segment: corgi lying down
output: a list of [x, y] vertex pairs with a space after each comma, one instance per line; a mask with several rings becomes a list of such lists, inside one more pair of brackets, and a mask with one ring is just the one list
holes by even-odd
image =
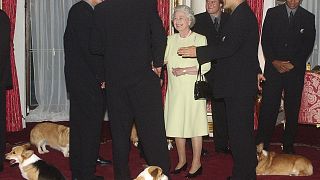
[[30, 146], [30, 144], [23, 144], [25, 145], [17, 146], [12, 148], [11, 152], [7, 153], [5, 156], [6, 159], [9, 160], [11, 165], [18, 163], [19, 164], [19, 168], [23, 177], [24, 178], [28, 180], [65, 180], [64, 176], [61, 173], [57, 168], [48, 164], [44, 161], [39, 158], [32, 150], [29, 150]]
[[150, 166], [146, 168], [145, 167], [144, 171], [143, 171], [138, 175], [136, 179], [133, 180], [168, 180], [168, 177], [162, 173], [162, 169], [160, 167], [156, 166]]
[[69, 127], [62, 125], [46, 122], [42, 123], [40, 123], [35, 126], [31, 131], [30, 136], [30, 142], [37, 147], [39, 153], [42, 154], [50, 152], [46, 149], [46, 145], [48, 145], [52, 148], [60, 151], [63, 153], [64, 157], [69, 157]]
[[313, 174], [313, 167], [311, 163], [311, 161], [304, 157], [299, 155], [283, 154], [278, 154], [274, 152], [268, 152], [264, 150], [263, 149], [263, 143], [262, 143], [258, 145], [257, 146], [257, 154], [258, 164], [256, 168], [256, 174], [259, 175], [278, 175], [299, 176], [309, 176]]

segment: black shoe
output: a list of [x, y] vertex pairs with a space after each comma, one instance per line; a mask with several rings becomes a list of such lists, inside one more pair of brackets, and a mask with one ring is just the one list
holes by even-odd
[[0, 172], [4, 171], [3, 170], [3, 165], [0, 165]]
[[110, 160], [103, 159], [103, 158], [99, 156], [97, 159], [96, 164], [101, 166], [108, 165], [112, 164], [112, 161]]
[[282, 152], [285, 154], [295, 154], [295, 151], [293, 145], [288, 145], [290, 146], [283, 146], [283, 148]]
[[195, 172], [191, 174], [192, 173], [189, 173], [184, 177], [189, 178], [194, 178], [202, 174], [202, 166], [200, 166], [200, 168]]
[[226, 178], [228, 179], [226, 180], [232, 180], [232, 177], [230, 176]]
[[92, 179], [95, 180], [104, 180], [104, 177], [102, 176], [96, 176]]
[[217, 148], [215, 150], [216, 153], [231, 154], [232, 153], [230, 149], [230, 147], [229, 149], [228, 147], [223, 149]]
[[177, 169], [175, 169], [175, 170], [170, 173], [172, 174], [178, 174], [182, 171], [186, 171], [188, 165], [186, 162], [181, 168]]

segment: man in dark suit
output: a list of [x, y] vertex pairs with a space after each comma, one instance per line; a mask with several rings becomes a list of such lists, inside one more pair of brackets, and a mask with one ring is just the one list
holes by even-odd
[[300, 6], [301, 0], [287, 0], [285, 4], [269, 9], [264, 22], [262, 36], [262, 46], [266, 61], [264, 73], [267, 80], [263, 86], [263, 90], [258, 132], [256, 140], [257, 143], [263, 142], [266, 150], [268, 149], [278, 114], [282, 93], [284, 90], [284, 104], [286, 123], [283, 139], [283, 153], [294, 153], [293, 145], [298, 123], [298, 117], [303, 86], [304, 84], [304, 77], [306, 66], [306, 62], [313, 49], [315, 38], [315, 16]]
[[217, 46], [191, 47], [180, 48], [177, 53], [185, 57], [197, 57], [199, 64], [203, 64], [209, 61], [214, 61], [213, 78], [214, 82], [213, 86], [213, 90], [215, 97], [224, 99], [226, 109], [229, 140], [230, 147], [233, 155], [234, 163], [232, 174], [228, 179], [237, 180], [247, 180], [256, 179], [255, 168], [257, 164], [256, 151], [253, 135], [253, 114], [254, 101], [257, 91], [257, 80], [263, 79], [260, 70], [258, 58], [258, 48], [259, 36], [257, 19], [245, 0], [224, 0], [224, 8], [230, 8], [232, 13], [224, 26], [221, 39], [221, 43]]
[[[67, 25], [64, 36], [65, 64], [65, 74], [67, 90], [69, 94], [70, 104], [70, 162], [73, 179], [89, 180], [94, 179], [103, 179], [102, 176], [94, 176], [97, 158], [99, 164], [102, 160], [98, 158], [100, 140], [101, 126], [105, 111], [103, 99], [104, 78], [103, 57], [90, 54], [89, 49], [89, 45], [90, 37], [93, 26], [93, 7], [97, 4], [101, 2], [101, 0], [87, 0], [76, 3], [70, 10], [68, 17]], [[105, 161], [104, 163], [110, 164], [110, 161]]]
[[0, 171], [4, 170], [3, 169], [3, 165], [5, 149], [6, 145], [5, 146], [6, 124], [6, 90], [11, 89], [12, 87], [12, 77], [11, 73], [10, 54], [10, 22], [9, 18], [6, 14], [5, 12], [0, 9]]
[[[106, 71], [107, 96], [108, 112], [109, 118], [111, 125], [113, 156], [114, 174], [115, 179], [120, 180], [124, 180], [131, 179], [128, 162], [130, 147], [129, 139], [132, 126], [134, 119], [139, 137], [139, 142], [143, 147], [146, 161], [148, 165], [153, 165], [160, 166], [166, 175], [168, 175], [170, 165], [166, 139], [159, 77], [163, 63], [164, 53], [166, 45], [166, 35], [157, 11], [157, 5], [156, 0], [109, 0], [98, 5], [95, 9], [95, 19], [97, 32], [93, 34], [91, 47], [93, 53], [104, 54]], [[152, 64], [154, 68], [152, 72]]]
[[[201, 13], [195, 16], [196, 20], [196, 23], [193, 30], [198, 33], [206, 36], [208, 45], [216, 46], [220, 44], [221, 35], [222, 29], [228, 18], [229, 14], [222, 12], [223, 0], [206, 0], [206, 12]], [[215, 151], [219, 153], [224, 153], [228, 154], [230, 151], [228, 145], [228, 133], [226, 115], [225, 104], [223, 98], [212, 98], [211, 103], [214, 126], [214, 135]], [[206, 79], [212, 87], [214, 82], [213, 79], [213, 71], [215, 64], [212, 63], [211, 71], [206, 74]]]

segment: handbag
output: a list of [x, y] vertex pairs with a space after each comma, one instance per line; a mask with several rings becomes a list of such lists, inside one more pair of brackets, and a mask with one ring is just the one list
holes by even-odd
[[212, 90], [209, 84], [205, 79], [204, 75], [202, 74], [201, 73], [201, 65], [199, 65], [199, 67], [197, 75], [197, 79], [194, 86], [194, 99], [197, 100], [201, 100], [210, 99], [212, 96], [213, 95]]

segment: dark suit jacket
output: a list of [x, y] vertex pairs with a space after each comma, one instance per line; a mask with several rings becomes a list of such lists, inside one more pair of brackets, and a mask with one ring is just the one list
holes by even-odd
[[197, 47], [197, 56], [199, 64], [202, 64], [211, 61], [217, 62], [213, 66], [213, 75], [214, 81], [213, 88], [214, 96], [218, 98], [221, 97], [244, 96], [254, 96], [257, 91], [257, 74], [260, 70], [258, 58], [258, 48], [259, 36], [257, 19], [246, 2], [243, 2], [238, 6], [230, 16], [227, 22], [225, 23], [221, 37], [221, 43], [217, 46]]
[[210, 15], [208, 12], [204, 12], [196, 15], [195, 14], [196, 22], [193, 28], [193, 31], [205, 36], [206, 36], [208, 45], [216, 45], [220, 43], [220, 35], [224, 26], [225, 22], [226, 23], [229, 16], [229, 14], [225, 13], [222, 12], [221, 15], [220, 25], [218, 31], [216, 31], [215, 27]]
[[10, 21], [8, 17], [4, 11], [0, 10], [0, 91], [12, 88], [12, 77], [11, 72], [10, 53]]
[[291, 61], [295, 68], [294, 67], [295, 72], [304, 73], [305, 69], [306, 62], [309, 56], [313, 49], [315, 38], [315, 16], [311, 13], [299, 6], [293, 18], [293, 24], [291, 27], [289, 24], [288, 16], [285, 4], [276, 7], [269, 9], [266, 16], [263, 27], [262, 36], [262, 44], [264, 55], [266, 59], [266, 71], [271, 65], [273, 60], [278, 60]]
[[144, 76], [151, 73], [151, 66], [152, 62], [155, 67], [160, 67], [163, 65], [164, 53], [166, 45], [166, 34], [157, 11], [157, 5], [156, 0], [108, 0], [97, 5], [95, 9], [95, 21], [97, 29], [92, 37], [91, 52], [99, 54], [104, 54], [105, 61], [107, 83], [122, 85], [128, 85], [136, 82]]
[[[225, 13], [221, 13], [220, 25], [218, 31], [215, 29], [214, 24], [209, 13], [208, 12], [204, 12], [199, 14], [198, 13], [195, 17], [196, 19], [196, 23], [193, 28], [193, 31], [205, 36], [206, 36], [208, 45], [216, 46], [220, 44], [221, 42], [221, 33], [223, 28], [229, 17], [229, 14]], [[207, 80], [210, 84], [214, 84], [213, 76], [213, 72], [215, 64], [211, 62], [211, 67], [210, 71], [205, 74], [205, 76]]]
[[91, 6], [87, 3], [83, 1], [77, 3], [70, 9], [68, 17], [67, 25], [64, 36], [65, 63], [65, 74], [67, 89], [68, 92], [78, 92], [83, 90], [83, 92], [90, 93], [87, 88], [95, 88], [97, 91], [100, 82], [104, 81], [104, 71], [103, 58], [104, 57], [90, 54], [89, 49], [90, 36], [92, 32], [93, 26], [93, 10]]

